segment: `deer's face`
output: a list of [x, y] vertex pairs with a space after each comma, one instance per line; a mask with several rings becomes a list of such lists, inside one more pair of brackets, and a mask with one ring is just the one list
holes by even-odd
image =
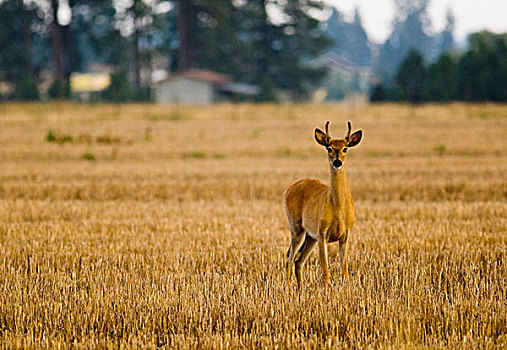
[[317, 128], [315, 131], [315, 138], [318, 143], [326, 148], [328, 155], [328, 160], [330, 165], [333, 170], [342, 170], [347, 158], [348, 149], [355, 146], [361, 141], [362, 135], [362, 130], [358, 130], [351, 135], [351, 125], [348, 121], [348, 132], [345, 138], [341, 139], [333, 139], [329, 133], [329, 121], [326, 121], [326, 133]]
[[333, 168], [337, 170], [341, 170], [346, 159], [348, 148], [345, 141], [341, 139], [335, 139], [330, 141], [330, 145], [326, 147], [328, 154], [328, 159], [330, 164]]

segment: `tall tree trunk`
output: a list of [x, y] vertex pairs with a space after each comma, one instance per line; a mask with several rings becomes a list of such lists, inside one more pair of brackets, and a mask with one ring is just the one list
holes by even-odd
[[189, 0], [179, 0], [178, 5], [178, 10], [177, 27], [179, 43], [178, 58], [178, 70], [182, 71], [188, 69], [192, 67], [191, 52], [191, 46], [189, 10]]
[[136, 89], [140, 89], [141, 79], [141, 67], [140, 60], [139, 39], [139, 29], [136, 28], [134, 32], [133, 41], [133, 59], [134, 81], [134, 85]]
[[21, 0], [20, 0], [22, 8], [22, 26], [23, 30], [22, 34], [23, 40], [23, 49], [26, 63], [25, 63], [31, 79], [35, 79], [35, 73], [33, 67], [31, 49], [32, 44], [32, 40], [30, 26], [30, 14]]
[[80, 61], [79, 52], [76, 46], [75, 39], [75, 34], [70, 25], [61, 27], [63, 34], [64, 39], [63, 41], [66, 48], [67, 60], [68, 64], [64, 66], [66, 79], [69, 79], [71, 73], [79, 70], [79, 65]]
[[53, 54], [53, 63], [56, 76], [59, 82], [64, 83], [65, 81], [65, 73], [63, 63], [63, 50], [62, 33], [61, 26], [58, 22], [57, 14], [58, 12], [58, 0], [51, 0], [53, 20], [51, 24], [51, 39]]

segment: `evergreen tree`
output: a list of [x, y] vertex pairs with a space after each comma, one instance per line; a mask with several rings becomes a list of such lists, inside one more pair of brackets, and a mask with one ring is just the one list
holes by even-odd
[[73, 0], [69, 2], [72, 13], [72, 19], [70, 25], [74, 34], [75, 40], [75, 49], [78, 51], [79, 59], [74, 69], [78, 71], [86, 71], [91, 63], [97, 63], [106, 64], [114, 66], [119, 70], [124, 70], [128, 69], [128, 60], [126, 60], [129, 50], [127, 38], [121, 35], [119, 28], [121, 28], [122, 18], [116, 19], [119, 15], [113, 5], [113, 1], [109, 0]]
[[397, 87], [401, 89], [404, 99], [413, 104], [419, 103], [422, 101], [423, 85], [426, 74], [424, 63], [424, 59], [421, 53], [415, 50], [410, 50], [403, 62], [401, 64], [395, 78]]
[[430, 65], [427, 72], [427, 76], [424, 82], [424, 99], [430, 101], [436, 101], [441, 102], [450, 101], [458, 98], [457, 93], [458, 89], [457, 74], [458, 63], [453, 56], [446, 54], [442, 54], [434, 64]]
[[[425, 69], [424, 60], [421, 54], [415, 51], [410, 52], [401, 65], [395, 77], [395, 82], [389, 90], [388, 100], [399, 101], [407, 100], [414, 104], [423, 101], [432, 101], [443, 102], [455, 100], [476, 101], [490, 101], [503, 102], [507, 101], [507, 34], [497, 34], [484, 31], [469, 35], [470, 49], [459, 57], [449, 54], [442, 54], [437, 61]], [[372, 91], [371, 100], [376, 102], [382, 94], [379, 86]]]
[[333, 8], [331, 17], [327, 21], [327, 27], [325, 34], [334, 41], [334, 45], [331, 47], [330, 51], [344, 57], [354, 63], [363, 66], [367, 66], [371, 65], [371, 53], [369, 40], [363, 26], [359, 11], [356, 7], [354, 18], [354, 22], [350, 23], [345, 20], [342, 15], [337, 9]]
[[62, 99], [69, 99], [71, 96], [71, 91], [69, 81], [60, 82], [60, 80], [56, 79], [55, 79], [51, 85], [48, 91], [48, 94], [51, 99], [61, 100]]
[[102, 92], [102, 96], [104, 99], [116, 102], [124, 102], [128, 101], [132, 99], [134, 94], [130, 86], [127, 73], [126, 71], [120, 71], [111, 75], [111, 82], [108, 88]]
[[388, 100], [388, 91], [380, 84], [373, 86], [371, 93], [370, 94], [370, 102], [375, 103], [384, 102]]
[[507, 101], [507, 34], [496, 34], [486, 31], [469, 35], [470, 48], [462, 57], [459, 62], [457, 75], [459, 86], [459, 94], [465, 101]]
[[29, 100], [34, 101], [39, 99], [39, 94], [37, 84], [35, 80], [27, 76], [20, 82], [16, 86], [15, 97], [16, 99], [25, 101]]
[[248, 21], [244, 8], [233, 5], [233, 1], [209, 0], [202, 4], [201, 10], [197, 15], [197, 29], [194, 33], [195, 37], [195, 44], [193, 60], [197, 67], [204, 68], [232, 75], [236, 80], [246, 80], [249, 78], [246, 65], [248, 61], [248, 56], [251, 52], [248, 47], [247, 43], [240, 39], [242, 35], [244, 38], [243, 26], [247, 25], [242, 21]]
[[256, 100], [260, 102], [278, 102], [279, 99], [276, 86], [275, 85], [268, 76], [265, 76], [261, 82], [259, 88], [260, 86], [260, 91], [258, 95], [256, 96]]
[[141, 92], [150, 83], [149, 78], [144, 81], [141, 75], [142, 70], [151, 71], [153, 53], [158, 43], [154, 42], [157, 37], [163, 33], [161, 27], [165, 18], [164, 14], [159, 14], [156, 9], [161, 0], [148, 1], [140, 0], [133, 0], [122, 14], [122, 20], [126, 25], [130, 26], [130, 30], [123, 33], [129, 43], [129, 52], [134, 90]]
[[444, 29], [441, 34], [441, 40], [440, 53], [446, 53], [450, 51], [454, 48], [454, 32], [455, 20], [454, 15], [449, 8], [446, 15], [446, 25]]
[[285, 20], [277, 25], [272, 24], [269, 16], [263, 19], [270, 24], [269, 42], [275, 53], [274, 58], [270, 63], [271, 76], [279, 87], [292, 91], [296, 99], [306, 99], [311, 88], [320, 82], [326, 75], [326, 68], [310, 66], [307, 62], [325, 52], [331, 44], [331, 40], [321, 31], [319, 20], [308, 14], [312, 11], [323, 10], [323, 4], [312, 0], [287, 0], [287, 4], [280, 8], [285, 16]]
[[[296, 98], [306, 98], [312, 84], [317, 83], [326, 74], [323, 69], [310, 66], [307, 62], [322, 53], [331, 42], [320, 30], [319, 20], [309, 15], [310, 10], [322, 9], [322, 4], [309, 0], [288, 0], [283, 3], [267, 0], [253, 0], [246, 2], [240, 2], [229, 0], [210, 0], [205, 2], [199, 1], [185, 3], [186, 25], [179, 24], [177, 29], [190, 33], [187, 37], [183, 49], [189, 51], [189, 57], [184, 59], [191, 62], [191, 66], [230, 74], [238, 80], [245, 81], [260, 85], [267, 81], [273, 82], [276, 87], [292, 91]], [[267, 12], [270, 6], [281, 14], [282, 20], [274, 21]], [[182, 49], [180, 39], [179, 48]]]
[[427, 32], [431, 24], [427, 13], [427, 9], [430, 0], [394, 0], [396, 17], [393, 26], [393, 30], [390, 36], [381, 48], [379, 55], [379, 67], [378, 71], [384, 71], [384, 76], [382, 77], [384, 81], [389, 81], [392, 73], [396, 71], [402, 60], [412, 48], [422, 54], [424, 58], [428, 58], [432, 55], [433, 37], [427, 34]]
[[42, 20], [38, 15], [37, 8], [34, 3], [25, 4], [22, 0], [8, 0], [0, 3], [0, 45], [2, 52], [0, 55], [0, 80], [4, 80], [17, 84], [27, 83], [27, 79], [35, 80], [37, 75], [37, 70], [33, 58], [32, 50], [33, 42], [36, 36], [40, 39], [39, 35], [30, 31], [31, 25], [42, 25]]

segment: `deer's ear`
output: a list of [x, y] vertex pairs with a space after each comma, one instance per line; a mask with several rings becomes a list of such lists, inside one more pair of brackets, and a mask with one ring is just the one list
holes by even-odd
[[326, 134], [321, 130], [317, 128], [315, 130], [315, 138], [318, 143], [323, 146], [326, 147], [329, 145], [329, 141]]
[[349, 147], [353, 147], [357, 145], [361, 141], [362, 137], [362, 130], [359, 130], [355, 132], [349, 137], [349, 140], [347, 146]]

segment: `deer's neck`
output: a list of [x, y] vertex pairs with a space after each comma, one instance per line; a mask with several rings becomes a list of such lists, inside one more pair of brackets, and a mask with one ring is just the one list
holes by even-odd
[[346, 199], [349, 189], [346, 176], [345, 164], [341, 170], [336, 170], [331, 167], [330, 185], [329, 194], [329, 199], [334, 207], [344, 208]]

